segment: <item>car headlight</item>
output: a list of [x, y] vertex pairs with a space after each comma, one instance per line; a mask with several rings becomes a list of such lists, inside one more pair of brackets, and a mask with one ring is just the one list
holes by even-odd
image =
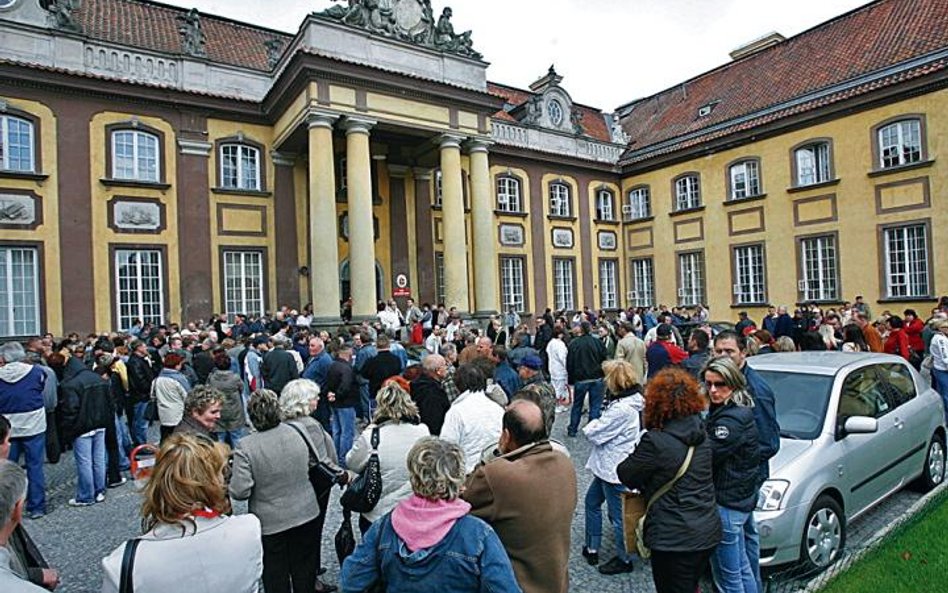
[[759, 491], [757, 510], [766, 511], [775, 511], [781, 508], [786, 492], [791, 484], [785, 480], [766, 480]]

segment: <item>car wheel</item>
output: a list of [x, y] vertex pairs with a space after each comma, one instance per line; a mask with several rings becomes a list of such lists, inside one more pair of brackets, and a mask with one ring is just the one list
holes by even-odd
[[916, 488], [924, 493], [932, 490], [944, 481], [946, 469], [946, 449], [944, 436], [936, 433], [932, 438], [929, 445], [921, 475], [915, 483]]
[[801, 559], [807, 571], [819, 572], [828, 567], [839, 558], [845, 546], [846, 534], [845, 516], [838, 502], [832, 497], [822, 494], [815, 502], [807, 516], [802, 537], [801, 548]]

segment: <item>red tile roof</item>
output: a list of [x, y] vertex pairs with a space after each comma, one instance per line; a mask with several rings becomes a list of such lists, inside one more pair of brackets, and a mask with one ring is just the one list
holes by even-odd
[[[778, 118], [774, 114], [701, 135], [701, 130], [734, 120], [855, 78], [948, 47], [948, 0], [879, 0], [836, 18], [769, 48], [727, 64], [647, 98], [630, 103], [631, 111], [622, 117], [622, 125], [633, 141], [622, 162], [639, 162], [693, 145]], [[838, 99], [828, 98], [792, 107], [794, 114]], [[698, 109], [718, 100], [710, 115], [698, 118]], [[863, 85], [845, 94], [868, 92], [879, 85]], [[700, 134], [677, 143], [675, 137]], [[648, 148], [666, 142], [651, 152]]]
[[[573, 103], [573, 107], [579, 110], [582, 116], [581, 123], [586, 135], [600, 141], [611, 142], [611, 135], [602, 112], [594, 108]], [[534, 93], [521, 89], [497, 83], [488, 82], [488, 92], [503, 97], [511, 106], [519, 106], [530, 100]], [[508, 121], [517, 121], [503, 109], [494, 115], [495, 118]]]
[[[180, 24], [176, 17], [187, 14], [187, 9], [141, 0], [83, 0], [75, 11], [74, 15], [84, 34], [92, 38], [160, 52], [173, 53], [182, 53], [182, 37], [178, 30]], [[217, 62], [264, 71], [269, 71], [265, 42], [273, 39], [282, 39], [286, 45], [294, 38], [286, 33], [240, 23], [231, 20], [201, 13], [202, 29], [206, 37], [205, 47], [208, 59]]]

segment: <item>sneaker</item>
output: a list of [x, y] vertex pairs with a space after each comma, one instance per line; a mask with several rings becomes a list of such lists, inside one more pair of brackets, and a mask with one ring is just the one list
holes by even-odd
[[28, 513], [28, 518], [32, 520], [37, 520], [42, 518], [45, 516], [45, 512], [41, 511], [33, 511]]
[[96, 495], [95, 500], [96, 503], [100, 503], [105, 501], [106, 497], [104, 492], [101, 492]]
[[593, 566], [599, 564], [599, 556], [598, 551], [590, 551], [585, 545], [582, 549], [582, 555], [586, 560], [588, 564]]
[[111, 483], [110, 483], [106, 486], [111, 489], [111, 488], [115, 488], [119, 487], [123, 485], [127, 482], [127, 478], [123, 476], [124, 477], [121, 477], [119, 481]]
[[624, 562], [617, 556], [598, 568], [599, 572], [604, 575], [613, 575], [633, 572], [634, 567], [632, 562]]
[[74, 498], [69, 500], [67, 504], [72, 507], [84, 507], [91, 506], [96, 503], [89, 501], [91, 502], [81, 502]]

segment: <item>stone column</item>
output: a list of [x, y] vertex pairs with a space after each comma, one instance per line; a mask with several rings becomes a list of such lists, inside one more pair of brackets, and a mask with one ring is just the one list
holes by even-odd
[[468, 283], [466, 227], [464, 213], [460, 144], [462, 137], [446, 134], [438, 139], [440, 147], [440, 161], [442, 180], [442, 217], [444, 248], [445, 302], [446, 307], [457, 307], [458, 313], [468, 313], [470, 309]]
[[359, 320], [376, 316], [377, 299], [375, 279], [375, 247], [371, 174], [372, 161], [370, 153], [369, 132], [376, 122], [368, 119], [356, 117], [347, 117], [342, 124], [346, 131], [347, 141], [347, 187], [349, 242], [349, 265], [353, 320]]
[[498, 312], [499, 296], [497, 275], [498, 265], [496, 258], [496, 227], [494, 219], [488, 156], [489, 141], [473, 140], [468, 143], [471, 165], [470, 173], [472, 204], [473, 259], [475, 306], [475, 316], [485, 318]]
[[340, 315], [339, 261], [337, 241], [338, 234], [335, 195], [335, 174], [333, 144], [333, 125], [338, 115], [314, 113], [308, 117], [309, 135], [308, 179], [309, 189], [310, 277], [314, 325], [330, 325], [339, 323]]

